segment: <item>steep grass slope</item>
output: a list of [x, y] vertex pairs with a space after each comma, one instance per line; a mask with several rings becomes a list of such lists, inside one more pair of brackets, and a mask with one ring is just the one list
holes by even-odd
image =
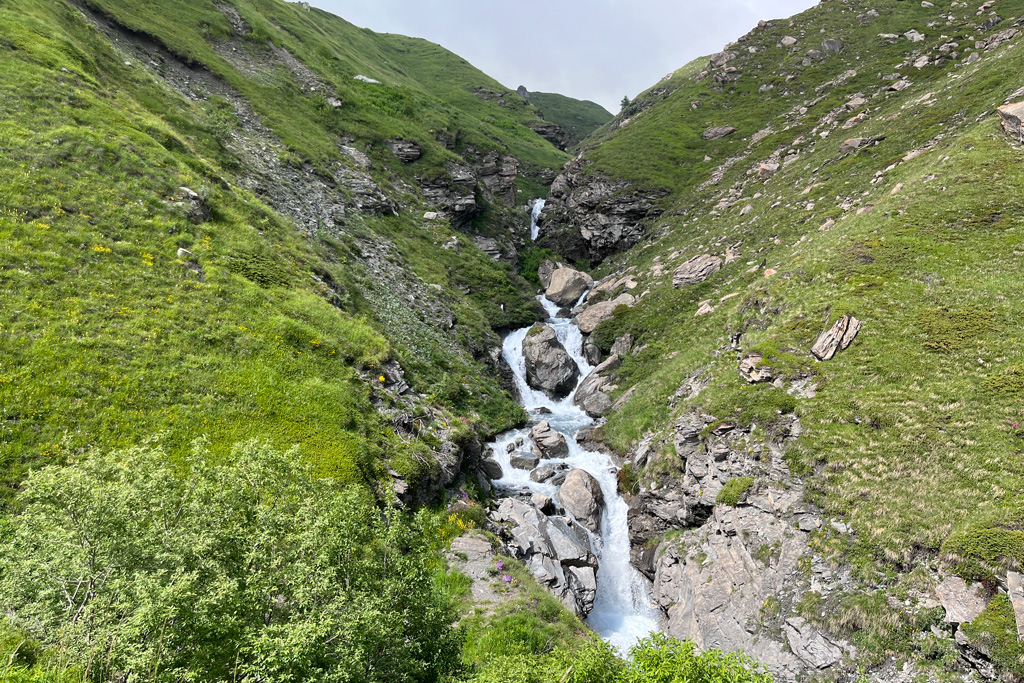
[[[508, 181], [531, 195], [540, 186], [529, 176], [548, 175], [567, 158], [525, 125], [540, 120], [523, 99], [503, 106], [473, 95], [478, 88], [501, 86], [437, 46], [361, 31], [333, 16], [280, 2], [224, 4], [99, 2], [82, 5], [15, 0], [0, 4], [3, 109], [0, 113], [2, 274], [5, 302], [0, 325], [1, 463], [5, 492], [17, 484], [26, 469], [91, 447], [125, 446], [158, 432], [173, 452], [204, 436], [218, 454], [244, 438], [261, 437], [282, 448], [298, 443], [322, 473], [372, 486], [393, 476], [437, 482], [458, 473], [459, 445], [520, 420], [522, 413], [496, 381], [491, 351], [499, 342], [492, 329], [534, 320], [534, 303], [522, 295], [512, 266], [489, 259], [446, 221], [421, 218], [443, 201], [422, 188], [463, 193], [475, 208], [472, 232], [526, 228], [514, 204], [499, 200], [468, 166], [491, 153], [514, 157], [523, 172]], [[416, 143], [421, 158], [403, 162], [386, 143], [389, 139]], [[446, 457], [452, 470], [443, 476], [437, 459]], [[469, 174], [458, 187], [449, 169]]]
[[[786, 452], [790, 469], [808, 486], [805, 499], [854, 531], [845, 535], [826, 524], [815, 536], [817, 557], [855, 569], [855, 593], [835, 592], [811, 612], [813, 619], [875, 656], [935, 661], [939, 656], [912, 633], [927, 604], [883, 599], [956, 572], [996, 593], [1024, 562], [1021, 543], [1024, 503], [1021, 430], [1022, 360], [1019, 270], [1023, 253], [1021, 146], [1003, 131], [995, 108], [1022, 99], [1020, 24], [1024, 3], [1004, 0], [939, 7], [903, 2], [825, 2], [790, 21], [766, 22], [715, 57], [689, 65], [647, 92], [587, 142], [585, 158], [571, 169], [562, 205], [593, 216], [638, 191], [663, 191], [660, 217], [645, 224], [649, 241], [605, 263], [598, 274], [632, 274], [642, 298], [594, 331], [605, 351], [623, 333], [635, 334], [638, 350], [624, 360], [612, 398], [625, 398], [602, 431], [619, 452], [652, 454], [633, 485], [636, 492], [682, 480], [685, 466], [674, 454], [675, 422], [688, 414], [707, 415], [714, 424], [772, 426], [780, 416], [798, 415], [804, 432]], [[1006, 675], [1024, 675], [1008, 600], [997, 598], [975, 625], [973, 635]], [[815, 360], [810, 346], [845, 313], [864, 323], [854, 345], [826, 363]], [[673, 270], [701, 253], [723, 258], [723, 268], [698, 285], [673, 287]], [[749, 383], [738, 371], [739, 361], [753, 357], [775, 382]], [[602, 205], [584, 202], [587, 190], [618, 184], [623, 186]], [[549, 235], [578, 230], [562, 215], [546, 226]], [[736, 128], [722, 138], [704, 133], [715, 127]], [[771, 483], [760, 479], [751, 495]]]

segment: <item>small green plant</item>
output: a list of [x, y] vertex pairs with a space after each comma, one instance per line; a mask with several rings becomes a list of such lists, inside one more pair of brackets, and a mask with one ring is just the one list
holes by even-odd
[[736, 506], [744, 497], [754, 484], [754, 479], [750, 477], [737, 477], [727, 482], [722, 489], [716, 496], [716, 504], [732, 506]]

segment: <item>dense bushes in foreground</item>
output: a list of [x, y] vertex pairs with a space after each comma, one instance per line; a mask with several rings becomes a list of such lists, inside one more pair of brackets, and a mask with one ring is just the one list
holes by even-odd
[[611, 647], [591, 636], [547, 649], [507, 650], [465, 667], [461, 656], [466, 632], [454, 625], [458, 616], [449, 592], [435, 579], [439, 560], [429, 549], [423, 524], [392, 508], [381, 509], [365, 491], [316, 477], [295, 451], [283, 453], [256, 442], [238, 446], [228, 460], [218, 461], [198, 443], [189, 458], [171, 458], [156, 441], [125, 451], [87, 453], [65, 466], [51, 466], [31, 474], [16, 502], [20, 511], [0, 524], [0, 641], [0, 681], [70, 683], [85, 681], [330, 681], [355, 683], [471, 680], [477, 683], [610, 683], [732, 681], [758, 683], [769, 680], [740, 656], [697, 652], [693, 646], [658, 634], [636, 646], [628, 663], [618, 658]]

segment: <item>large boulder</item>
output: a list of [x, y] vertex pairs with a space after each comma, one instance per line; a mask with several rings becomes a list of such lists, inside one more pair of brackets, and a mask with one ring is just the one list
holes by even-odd
[[681, 265], [673, 273], [673, 287], [677, 288], [700, 283], [721, 269], [723, 262], [719, 257], [706, 254], [692, 258]]
[[547, 325], [537, 325], [530, 329], [523, 341], [522, 348], [525, 363], [526, 379], [529, 386], [542, 391], [552, 399], [561, 399], [571, 393], [579, 379], [579, 368], [559, 341], [553, 328]]
[[1024, 108], [1024, 102], [1018, 102], [999, 107], [998, 112], [1005, 132], [1019, 142], [1024, 141]]
[[553, 428], [547, 420], [543, 420], [532, 428], [530, 435], [535, 444], [536, 450], [539, 456], [546, 459], [555, 458], [560, 458], [568, 455], [568, 445], [564, 436]]
[[571, 268], [563, 267], [552, 271], [550, 283], [545, 292], [546, 297], [555, 304], [562, 307], [569, 307], [575, 304], [588, 289], [593, 286], [593, 279], [587, 274]]
[[613, 317], [617, 309], [621, 306], [632, 307], [636, 302], [636, 298], [625, 292], [612, 300], [602, 302], [588, 306], [583, 312], [576, 316], [574, 320], [581, 332], [585, 334], [591, 334], [598, 324]]
[[821, 334], [811, 348], [811, 352], [818, 361], [829, 361], [840, 351], [849, 347], [861, 329], [861, 322], [849, 314], [845, 314], [829, 330]]
[[558, 493], [558, 498], [562, 506], [582, 525], [592, 532], [598, 533], [600, 529], [601, 513], [604, 501], [603, 495], [598, 482], [591, 474], [581, 469], [573, 469], [568, 474]]
[[608, 413], [612, 406], [612, 401], [608, 394], [611, 390], [613, 373], [622, 365], [620, 356], [613, 354], [584, 378], [574, 396], [574, 404], [582, 409], [592, 417], [600, 417]]

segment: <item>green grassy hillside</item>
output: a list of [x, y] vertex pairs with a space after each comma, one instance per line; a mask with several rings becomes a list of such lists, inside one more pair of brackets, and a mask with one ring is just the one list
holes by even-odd
[[[0, 142], [5, 156], [0, 194], [1, 276], [6, 297], [0, 324], [3, 482], [8, 493], [26, 469], [96, 447], [122, 447], [159, 432], [173, 452], [204, 435], [218, 454], [240, 440], [259, 436], [284, 449], [296, 443], [321, 472], [374, 486], [388, 468], [412, 480], [438, 475], [433, 452], [443, 444], [495, 431], [521, 419], [521, 411], [495, 381], [488, 350], [499, 343], [491, 328], [530, 322], [536, 314], [510, 266], [492, 261], [444, 221], [424, 222], [421, 216], [433, 207], [415, 190], [419, 178], [444, 176], [466, 145], [477, 157], [493, 149], [520, 159], [523, 188], [536, 187], [526, 174], [562, 165], [565, 156], [523, 125], [538, 119], [525, 100], [505, 107], [472, 94], [495, 82], [437, 46], [359, 30], [335, 17], [282, 2], [143, 4], [103, 0], [86, 6], [17, 0], [0, 5], [3, 109], [0, 115]], [[304, 193], [336, 190], [346, 204], [327, 225], [322, 202], [303, 205]], [[385, 139], [419, 140], [423, 158], [406, 165], [389, 152]], [[522, 223], [519, 213], [482, 198], [485, 221]], [[396, 209], [359, 210], [366, 185]], [[385, 370], [390, 359], [401, 362], [414, 393], [400, 396], [402, 378]], [[287, 178], [253, 177], [253, 162]], [[364, 171], [340, 145], [365, 152]], [[443, 131], [459, 142], [450, 150], [437, 141]], [[405, 412], [413, 419], [401, 429], [389, 422]], [[378, 85], [353, 79], [358, 74], [383, 81]]]
[[613, 115], [600, 105], [587, 100], [579, 100], [553, 93], [530, 92], [530, 102], [541, 110], [544, 119], [559, 126], [568, 134], [571, 146], [575, 146], [592, 133], [613, 119]]
[[[832, 563], [857, 567], [860, 592], [905, 590], [914, 570], [955, 572], [992, 588], [1024, 564], [1019, 541], [1024, 499], [1021, 385], [1023, 348], [1017, 325], [1024, 315], [1018, 275], [1024, 250], [1022, 147], [1002, 130], [996, 108], [1020, 96], [1024, 51], [1017, 28], [1024, 3], [1006, 0], [991, 9], [922, 7], [920, 3], [826, 2], [788, 21], [770, 22], [727, 48], [733, 55], [723, 68], [700, 59], [648, 91], [588, 141], [582, 176], [629, 181], [631, 189], [666, 190], [661, 218], [648, 226], [650, 241], [603, 265], [599, 275], [631, 270], [645, 296], [594, 333], [605, 345], [627, 331], [635, 335], [640, 351], [624, 360], [615, 396], [632, 395], [607, 421], [604, 437], [624, 454], [648, 436], [670, 461], [672, 426], [680, 415], [695, 412], [742, 424], [772, 425], [779, 414], [798, 414], [805, 431], [786, 454], [789, 465], [808, 484], [808, 501], [823, 508], [825, 517], [852, 523], [853, 535], [821, 531], [819, 548]], [[817, 362], [809, 352], [817, 337], [847, 312], [862, 320], [863, 328], [853, 345], [830, 362]], [[723, 268], [700, 285], [673, 288], [672, 270], [690, 258], [707, 252], [727, 260]], [[781, 382], [749, 385], [736, 370], [741, 355], [757, 352]], [[999, 668], [1020, 676], [1020, 647], [999, 652]], [[796, 380], [817, 386], [815, 398], [801, 398], [789, 391]], [[715, 125], [737, 129], [725, 138], [706, 140], [702, 134]], [[699, 395], [687, 398], [689, 379], [709, 380]], [[825, 53], [825, 39], [841, 40], [841, 52]], [[915, 28], [925, 37], [919, 43], [902, 36]], [[917, 645], [906, 645], [900, 656], [916, 658]], [[797, 37], [794, 48], [782, 46], [784, 36]], [[705, 300], [713, 311], [696, 314]], [[1009, 40], [990, 41], [1006, 30]]]

